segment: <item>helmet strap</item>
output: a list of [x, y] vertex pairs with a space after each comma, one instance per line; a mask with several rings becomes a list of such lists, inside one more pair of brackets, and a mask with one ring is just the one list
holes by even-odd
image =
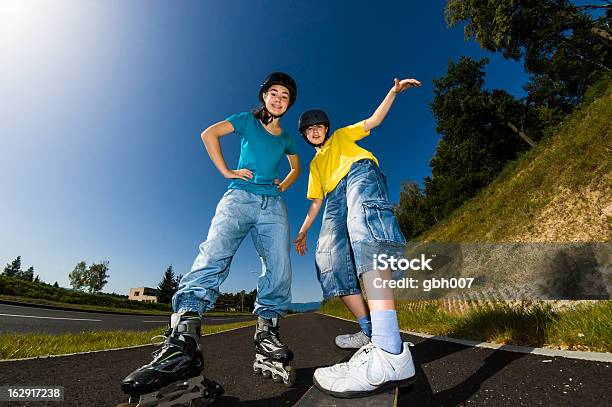
[[283, 116], [285, 114], [284, 113], [280, 115], [273, 115], [267, 108], [264, 103], [263, 105], [263, 109], [264, 113], [262, 118], [261, 121], [262, 121], [264, 125], [268, 125], [270, 123], [275, 119], [277, 119]]

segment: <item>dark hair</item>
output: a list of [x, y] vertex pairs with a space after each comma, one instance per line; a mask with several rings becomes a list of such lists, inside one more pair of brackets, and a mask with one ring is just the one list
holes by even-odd
[[256, 118], [263, 122], [264, 118], [266, 115], [266, 110], [264, 106], [262, 105], [258, 107], [253, 109], [251, 112]]

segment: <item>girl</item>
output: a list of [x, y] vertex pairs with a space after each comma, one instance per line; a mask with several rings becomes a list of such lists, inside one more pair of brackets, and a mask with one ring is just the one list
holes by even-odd
[[[295, 242], [297, 253], [305, 254], [307, 233], [319, 212], [324, 198], [327, 198], [316, 253], [316, 268], [325, 298], [340, 296], [359, 321], [362, 330], [356, 334], [336, 337], [337, 345], [344, 348], [360, 348], [349, 362], [315, 370], [314, 382], [323, 392], [340, 397], [360, 397], [392, 387], [409, 385], [414, 381], [415, 371], [408, 345], [401, 341], [392, 291], [388, 288], [377, 288], [372, 282], [377, 278], [390, 279], [390, 270], [373, 270], [372, 254], [402, 255], [405, 241], [389, 202], [386, 179], [378, 167], [378, 161], [372, 153], [358, 146], [355, 142], [366, 136], [384, 120], [397, 94], [413, 86], [421, 86], [420, 82], [414, 79], [395, 80], [395, 84], [370, 118], [337, 130], [328, 138], [330, 122], [325, 112], [318, 110], [305, 111], [299, 119], [299, 130], [307, 142], [317, 150], [311, 163], [307, 197], [313, 201]], [[359, 284], [361, 277], [369, 302], [364, 303]]]
[[[280, 377], [287, 385], [295, 381], [295, 375], [285, 365], [293, 359], [293, 353], [279, 339], [279, 319], [286, 313], [291, 300], [291, 278], [289, 226], [286, 208], [280, 194], [293, 184], [299, 174], [299, 162], [294, 138], [280, 127], [280, 118], [296, 100], [297, 87], [294, 80], [283, 72], [274, 72], [266, 78], [260, 88], [259, 99], [262, 104], [256, 111], [235, 114], [207, 128], [202, 134], [202, 140], [211, 159], [221, 174], [231, 181], [216, 209], [206, 240], [201, 245], [190, 272], [183, 277], [172, 300], [174, 312], [171, 318], [171, 328], [161, 349], [155, 353], [153, 361], [128, 375], [122, 383], [123, 391], [133, 396], [154, 392], [172, 382], [192, 378], [200, 374], [203, 364], [200, 342], [201, 315], [213, 307], [219, 295], [219, 287], [228, 275], [232, 258], [246, 235], [250, 233], [262, 263], [262, 271], [259, 277], [254, 313], [259, 316], [255, 335], [256, 355], [255, 367], [263, 370], [276, 379]], [[233, 132], [240, 137], [241, 147], [238, 170], [229, 169], [221, 151], [219, 139]], [[278, 167], [283, 156], [287, 156], [291, 169], [282, 182], [278, 181]]]

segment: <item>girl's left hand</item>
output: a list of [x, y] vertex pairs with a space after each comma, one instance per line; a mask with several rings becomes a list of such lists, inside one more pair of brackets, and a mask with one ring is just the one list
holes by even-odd
[[415, 79], [404, 79], [400, 81], [397, 77], [394, 80], [394, 86], [391, 90], [396, 94], [404, 91], [409, 88], [414, 87], [420, 87], [422, 83]]
[[281, 192], [285, 192], [287, 188], [280, 180], [281, 179], [275, 179], [273, 183], [277, 186], [277, 189]]

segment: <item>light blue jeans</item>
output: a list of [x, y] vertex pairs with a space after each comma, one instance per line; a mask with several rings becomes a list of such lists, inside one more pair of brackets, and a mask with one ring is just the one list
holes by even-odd
[[265, 311], [272, 311], [282, 316], [287, 312], [291, 299], [291, 284], [290, 243], [289, 225], [286, 207], [281, 197], [258, 195], [239, 189], [229, 189], [224, 195], [218, 205], [206, 239], [199, 247], [199, 253], [194, 262], [191, 271], [181, 279], [178, 290], [172, 300], [174, 310], [185, 309], [202, 313], [213, 308], [219, 294], [219, 287], [228, 276], [232, 258], [249, 231], [262, 263], [262, 270], [258, 280], [254, 313], [259, 314]]
[[401, 257], [405, 248], [405, 240], [389, 200], [386, 177], [373, 160], [363, 159], [352, 164], [349, 172], [327, 196], [319, 238], [317, 244], [315, 259], [317, 274], [325, 299], [333, 297], [357, 294], [361, 292], [359, 280], [363, 273], [373, 270], [373, 254], [386, 254]]

